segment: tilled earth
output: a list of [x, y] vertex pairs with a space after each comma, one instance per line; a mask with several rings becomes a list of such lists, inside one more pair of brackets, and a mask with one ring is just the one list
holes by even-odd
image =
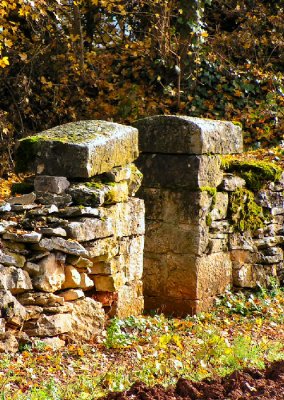
[[144, 383], [137, 382], [127, 391], [119, 393], [110, 393], [103, 400], [112, 400], [137, 399], [146, 400], [150, 399], [169, 400], [179, 400], [183, 399], [194, 400], [245, 400], [249, 399], [260, 400], [284, 400], [284, 361], [279, 361], [271, 364], [266, 370], [246, 369], [242, 371], [237, 371], [226, 377], [212, 381], [208, 380], [204, 380], [201, 382], [194, 382], [181, 378], [178, 381], [175, 388], [166, 389], [159, 385], [152, 387], [147, 387]]

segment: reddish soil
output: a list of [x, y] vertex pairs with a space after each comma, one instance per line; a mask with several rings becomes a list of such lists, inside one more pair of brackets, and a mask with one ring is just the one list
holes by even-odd
[[122, 400], [127, 399], [138, 400], [148, 400], [152, 399], [163, 400], [180, 400], [184, 399], [191, 400], [245, 400], [249, 399], [258, 400], [284, 400], [284, 361], [279, 362], [275, 362], [269, 366], [266, 370], [246, 369], [242, 371], [237, 371], [226, 377], [211, 381], [206, 379], [201, 382], [194, 382], [181, 378], [178, 381], [175, 388], [166, 389], [159, 385], [152, 387], [147, 387], [144, 383], [137, 382], [127, 391], [119, 393], [111, 393], [103, 399], [106, 400]]

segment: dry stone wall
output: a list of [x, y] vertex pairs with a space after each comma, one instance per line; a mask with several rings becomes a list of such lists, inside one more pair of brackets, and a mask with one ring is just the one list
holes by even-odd
[[62, 339], [75, 340], [92, 340], [102, 331], [106, 316], [124, 317], [140, 314], [143, 310], [142, 278], [144, 233], [144, 202], [134, 196], [141, 183], [142, 175], [133, 163], [138, 154], [138, 134], [137, 129], [103, 121], [86, 121], [79, 123], [73, 123], [54, 128], [39, 135], [21, 140], [16, 153], [16, 170], [23, 172], [30, 171], [32, 175], [14, 189], [28, 192], [10, 198], [0, 204], [0, 234], [1, 240], [0, 263], [0, 332], [2, 339], [17, 347], [17, 341], [24, 341], [31, 337], [45, 338], [58, 336]]

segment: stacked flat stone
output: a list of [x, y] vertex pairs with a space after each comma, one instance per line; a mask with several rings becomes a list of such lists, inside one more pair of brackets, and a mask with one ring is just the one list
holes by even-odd
[[143, 309], [142, 280], [144, 231], [144, 204], [142, 200], [133, 197], [141, 184], [142, 176], [133, 163], [138, 154], [138, 133], [136, 129], [109, 122], [97, 121], [85, 121], [63, 125], [19, 141], [16, 153], [16, 171], [35, 173], [33, 189], [30, 193], [13, 197], [0, 204], [0, 229], [1, 241], [0, 264], [0, 331], [4, 339], [12, 331], [19, 336], [18, 330], [34, 337], [53, 337], [59, 335], [70, 339], [91, 340], [102, 331], [105, 315], [123, 317], [140, 314]]
[[207, 218], [212, 206], [212, 196], [209, 191], [216, 191], [223, 178], [223, 172], [221, 168], [220, 154], [242, 153], [243, 142], [241, 128], [229, 122], [207, 120], [183, 116], [156, 116], [137, 121], [135, 125], [139, 131], [140, 156], [137, 164], [144, 177], [139, 196], [145, 200], [146, 212], [146, 223], [144, 265], [144, 296], [146, 309], [159, 309], [170, 314], [181, 315], [192, 314], [208, 309], [213, 303], [216, 296], [224, 291], [232, 282], [232, 263], [228, 249], [218, 249], [209, 251], [210, 234]]

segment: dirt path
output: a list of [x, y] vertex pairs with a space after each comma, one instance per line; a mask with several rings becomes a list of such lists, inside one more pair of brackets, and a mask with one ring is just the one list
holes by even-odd
[[175, 388], [169, 389], [165, 389], [161, 386], [157, 385], [151, 388], [142, 383], [136, 383], [127, 391], [119, 393], [111, 393], [103, 399], [106, 400], [122, 400], [127, 399], [138, 400], [148, 400], [152, 399], [163, 400], [179, 400], [183, 399], [192, 400], [245, 400], [249, 399], [260, 400], [284, 400], [284, 361], [279, 361], [272, 364], [265, 370], [248, 369], [235, 372], [229, 376], [212, 381], [206, 380], [197, 383], [181, 378], [178, 381]]

